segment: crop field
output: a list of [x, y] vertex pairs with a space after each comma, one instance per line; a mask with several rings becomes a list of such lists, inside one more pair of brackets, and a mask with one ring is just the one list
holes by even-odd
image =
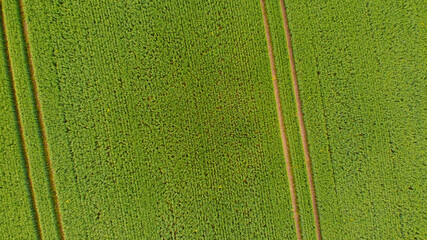
[[427, 4], [420, 0], [395, 1], [361, 0], [328, 1], [264, 0], [257, 1], [195, 0], [169, 1], [113, 0], [0, 0], [1, 19], [0, 116], [0, 239], [348, 239], [427, 239]]

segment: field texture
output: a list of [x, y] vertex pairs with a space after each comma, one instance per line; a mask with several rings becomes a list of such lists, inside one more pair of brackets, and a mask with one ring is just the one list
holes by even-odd
[[32, 209], [34, 202], [32, 196], [28, 173], [26, 169], [27, 164], [21, 140], [21, 134], [18, 123], [17, 114], [17, 109], [15, 105], [15, 96], [11, 79], [9, 58], [7, 52], [3, 29], [0, 32], [3, 40], [0, 46], [1, 50], [0, 85], [1, 96], [0, 107], [0, 125], [1, 129], [0, 136], [0, 165], [1, 169], [0, 182], [0, 202], [1, 206], [0, 217], [1, 237], [6, 239], [19, 238], [37, 238], [36, 216]]
[[421, 1], [332, 1], [327, 3], [313, 0], [309, 4], [288, 0], [287, 7], [298, 79], [300, 88], [313, 168], [315, 186], [322, 233], [325, 239], [427, 239], [427, 233], [427, 176], [427, 70], [426, 49], [427, 31], [426, 27], [427, 5]]
[[220, 0], [146, 1], [1, 0], [0, 135], [0, 239], [331, 239], [427, 239], [427, 43], [427, 5], [420, 0], [398, 1], [302, 1], [288, 0], [234, 1]]

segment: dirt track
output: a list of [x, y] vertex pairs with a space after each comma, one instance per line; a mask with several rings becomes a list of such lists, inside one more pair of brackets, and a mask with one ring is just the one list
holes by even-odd
[[280, 129], [282, 144], [286, 165], [287, 174], [288, 178], [293, 209], [294, 218], [296, 229], [297, 237], [299, 240], [302, 239], [301, 231], [300, 222], [297, 203], [297, 199], [294, 180], [292, 172], [290, 155], [289, 150], [289, 145], [288, 145], [282, 110], [280, 99], [280, 94], [277, 78], [277, 74], [271, 40], [271, 36], [269, 26], [265, 5], [265, 1], [261, 0], [261, 5], [263, 16], [264, 25], [266, 38], [268, 49], [272, 77], [273, 81], [276, 106], [278, 117]]
[[296, 104], [297, 106], [297, 114], [299, 123], [300, 131], [303, 147], [305, 159], [306, 168], [308, 177], [309, 184], [312, 203], [316, 232], [317, 238], [318, 240], [322, 239], [321, 234], [320, 228], [320, 224], [316, 201], [316, 197], [313, 178], [312, 169], [311, 165], [312, 165], [310, 156], [309, 151], [306, 131], [304, 122], [303, 117], [302, 109], [302, 105], [300, 97], [296, 71], [293, 53], [291, 41], [291, 38], [284, 0], [281, 0], [280, 3], [283, 17], [284, 29], [285, 29], [287, 45], [291, 70], [293, 84]]
[[35, 78], [35, 73], [30, 44], [29, 38], [28, 27], [25, 18], [25, 14], [22, 0], [19, 1], [21, 22], [23, 30], [26, 50], [30, 75], [33, 87], [34, 96], [36, 104], [38, 118], [40, 130], [42, 134], [43, 149], [49, 174], [49, 180], [54, 202], [57, 221], [61, 239], [65, 239], [65, 236], [63, 228], [62, 220], [60, 212], [58, 196], [54, 180], [52, 165], [49, 149], [46, 131], [41, 104], [40, 100], [39, 95], [38, 85]]
[[5, 50], [6, 55], [7, 59], [8, 70], [10, 75], [13, 94], [14, 104], [15, 109], [16, 113], [16, 118], [18, 123], [19, 133], [22, 149], [25, 161], [26, 175], [27, 180], [29, 187], [32, 207], [34, 211], [34, 217], [36, 221], [37, 227], [37, 233], [39, 238], [42, 239], [42, 235], [41, 226], [39, 215], [39, 211], [37, 207], [35, 196], [34, 186], [31, 176], [30, 166], [27, 147], [24, 136], [24, 132], [23, 128], [22, 119], [18, 102], [17, 92], [16, 87], [15, 78], [12, 67], [11, 62], [9, 50], [9, 45], [7, 36], [7, 32], [4, 13], [3, 11], [3, 7], [0, 3], [0, 8], [2, 19], [2, 28], [4, 36]]

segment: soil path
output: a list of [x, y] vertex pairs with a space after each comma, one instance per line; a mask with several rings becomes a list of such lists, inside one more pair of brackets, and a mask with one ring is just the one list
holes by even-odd
[[299, 123], [300, 131], [303, 147], [305, 159], [306, 168], [308, 177], [310, 191], [313, 210], [317, 239], [320, 240], [322, 239], [321, 234], [319, 217], [317, 209], [316, 197], [313, 178], [311, 158], [310, 157], [306, 130], [303, 118], [302, 107], [299, 90], [295, 65], [292, 47], [291, 38], [284, 0], [280, 1], [286, 38], [291, 70], [293, 84], [296, 104], [297, 106], [297, 114]]
[[44, 153], [49, 174], [49, 180], [53, 197], [55, 208], [56, 217], [61, 239], [65, 239], [65, 233], [64, 235], [62, 220], [60, 212], [58, 196], [53, 175], [52, 163], [50, 155], [43, 115], [39, 94], [38, 85], [35, 78], [35, 74], [33, 60], [31, 52], [28, 29], [27, 24], [25, 19], [25, 15], [23, 1], [19, 0], [19, 4], [21, 21], [23, 29], [25, 44], [26, 51], [28, 59], [28, 63], [35, 99], [38, 117], [39, 124], [42, 135], [42, 139], [43, 143]]
[[29, 161], [28, 152], [24, 136], [23, 124], [18, 101], [16, 86], [14, 73], [12, 68], [9, 50], [9, 45], [7, 36], [7, 32], [3, 7], [0, 2], [1, 19], [2, 23], [2, 28], [4, 36], [5, 52], [7, 60], [7, 65], [11, 80], [12, 89], [17, 122], [18, 122], [19, 134], [21, 143], [22, 151], [25, 162], [26, 173], [27, 181], [30, 192], [31, 202], [34, 213], [34, 217], [36, 222], [38, 238], [43, 240], [39, 212], [36, 202], [35, 193], [33, 185], [34, 185], [31, 176], [30, 165]]
[[301, 231], [300, 222], [297, 203], [297, 197], [295, 187], [294, 178], [292, 172], [290, 155], [289, 150], [289, 146], [287, 140], [286, 131], [284, 123], [280, 98], [279, 89], [277, 78], [277, 74], [274, 57], [271, 39], [271, 35], [266, 11], [265, 0], [260, 0], [263, 17], [266, 39], [267, 43], [270, 62], [271, 72], [273, 81], [275, 98], [279, 124], [282, 143], [286, 165], [286, 169], [288, 178], [293, 210], [295, 224], [297, 236], [298, 240], [302, 239]]

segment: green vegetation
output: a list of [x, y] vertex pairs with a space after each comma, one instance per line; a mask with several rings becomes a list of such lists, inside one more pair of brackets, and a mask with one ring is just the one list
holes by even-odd
[[292, 80], [290, 72], [290, 66], [284, 28], [283, 17], [281, 10], [280, 1], [272, 0], [267, 0], [266, 5], [272, 39], [272, 43], [277, 72], [277, 76], [279, 85], [282, 108], [291, 157], [293, 174], [295, 181], [299, 214], [301, 223], [301, 229], [303, 238], [308, 239], [315, 239], [315, 227], [308, 183], [304, 156], [298, 122], [296, 106]]
[[312, 1], [306, 3], [291, 0], [286, 1], [296, 65], [309, 141], [323, 239], [424, 239], [427, 235], [426, 202], [427, 196], [425, 175], [427, 171], [426, 152], [426, 87], [426, 8], [422, 1], [413, 0], [409, 1]]
[[[57, 0], [51, 1], [5, 0], [1, 4], [2, 17], [0, 83], [0, 239], [62, 239], [99, 239], [297, 239], [296, 230], [277, 113], [261, 6], [259, 1], [228, 0], [184, 1], [101, 0], [89, 1]], [[426, 189], [427, 155], [426, 150], [427, 50], [425, 46], [427, 10], [419, 0], [385, 2], [381, 1], [302, 1], [286, 0], [286, 4], [314, 178], [317, 205], [323, 239], [421, 239], [427, 237]], [[315, 224], [280, 3], [276, 0], [265, 0], [269, 28], [297, 198], [302, 239], [316, 239]]]
[[21, 124], [24, 144], [21, 140], [21, 145], [22, 156], [14, 160], [16, 164], [23, 164], [22, 157], [27, 156], [29, 160], [27, 166], [21, 165], [22, 168], [26, 167], [31, 178], [34, 195], [35, 206], [37, 209], [39, 221], [43, 223], [41, 230], [41, 234], [44, 239], [56, 239], [59, 235], [55, 214], [51, 188], [48, 175], [40, 129], [37, 114], [36, 104], [33, 91], [33, 86], [31, 81], [21, 19], [18, 1], [9, 0], [7, 1], [2, 1], [2, 14], [4, 17], [2, 20], [6, 30], [4, 34], [4, 39], [8, 44], [8, 49], [4, 49], [9, 53], [10, 59], [10, 65], [14, 75], [4, 80], [14, 85], [16, 92], [16, 106], [18, 107], [21, 120], [21, 123], [16, 123], [16, 125]]
[[168, 3], [164, 1], [151, 1], [147, 3], [128, 1], [113, 4], [109, 1], [86, 2], [72, 1], [50, 5], [44, 2], [26, 1], [25, 6], [36, 73], [56, 180], [65, 235], [71, 238], [111, 238], [176, 239], [184, 238], [289, 239], [295, 238], [290, 199], [278, 127], [261, 12], [259, 2], [205, 2], [183, 1]]
[[3, 30], [0, 28], [0, 35], [3, 40], [0, 45], [0, 55], [1, 59], [0, 76], [0, 94], [1, 98], [0, 103], [0, 167], [1, 171], [0, 178], [0, 239], [18, 239], [31, 238], [33, 239], [37, 237], [37, 228], [34, 216], [32, 200], [28, 182], [28, 177], [25, 167], [25, 159], [21, 144], [19, 132], [19, 128], [16, 116], [16, 111], [9, 70]]

